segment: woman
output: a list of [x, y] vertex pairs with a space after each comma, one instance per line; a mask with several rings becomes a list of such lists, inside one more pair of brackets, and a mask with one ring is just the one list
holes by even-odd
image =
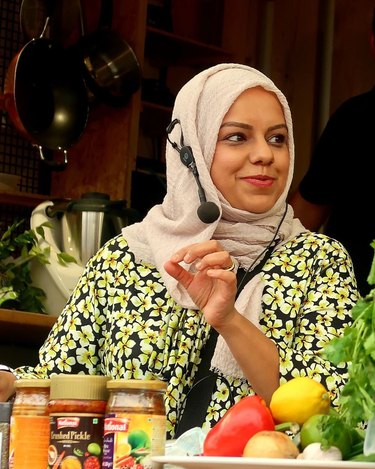
[[[163, 203], [152, 208], [143, 221], [125, 228], [121, 234], [109, 242], [91, 259], [72, 296], [40, 351], [40, 363], [34, 368], [23, 367], [15, 370], [15, 375], [44, 377], [53, 373], [96, 373], [109, 375], [114, 378], [161, 379], [168, 382], [166, 401], [169, 437], [174, 437], [183, 413], [188, 392], [198, 380], [204, 384], [202, 389], [209, 393], [204, 409], [203, 427], [210, 428], [234, 402], [255, 391], [268, 402], [279, 383], [295, 376], [309, 376], [322, 382], [329, 390], [334, 400], [346, 376], [345, 366], [335, 368], [321, 354], [325, 342], [342, 331], [350, 321], [349, 311], [358, 298], [350, 258], [339, 243], [323, 235], [309, 232], [295, 219], [286, 199], [293, 175], [294, 153], [291, 115], [286, 99], [269, 79], [256, 70], [240, 64], [220, 64], [200, 73], [182, 88], [176, 99], [172, 123], [168, 128], [167, 163], [168, 191]], [[207, 384], [205, 366], [216, 372]]]

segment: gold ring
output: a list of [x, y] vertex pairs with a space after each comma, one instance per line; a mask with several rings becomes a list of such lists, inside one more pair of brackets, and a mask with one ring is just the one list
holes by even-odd
[[232, 257], [231, 256], [232, 265], [228, 268], [222, 270], [226, 271], [233, 271], [235, 268], [235, 263]]

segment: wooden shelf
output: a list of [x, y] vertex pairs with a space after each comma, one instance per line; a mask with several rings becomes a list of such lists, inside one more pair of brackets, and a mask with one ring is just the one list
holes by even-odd
[[0, 308], [0, 340], [2, 344], [13, 344], [33, 346], [39, 346], [43, 343], [51, 328], [57, 319], [56, 317], [38, 313], [25, 312]]
[[220, 61], [227, 61], [232, 55], [220, 47], [182, 36], [177, 35], [169, 32], [152, 27], [147, 26], [146, 31], [146, 55], [162, 62], [164, 61], [169, 65], [172, 63], [182, 63], [186, 65], [186, 63], [194, 64], [197, 66], [202, 65], [206, 66], [211, 61], [214, 63]]
[[23, 192], [15, 191], [0, 191], [0, 203], [4, 204], [31, 207], [35, 207], [46, 200], [50, 200], [51, 196], [49, 195], [43, 195]]

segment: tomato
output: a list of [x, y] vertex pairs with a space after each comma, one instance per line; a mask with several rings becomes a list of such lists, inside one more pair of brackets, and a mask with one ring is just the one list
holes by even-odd
[[263, 430], [275, 430], [274, 421], [270, 410], [266, 405], [263, 399], [258, 396], [254, 395], [242, 398], [239, 402], [232, 406], [211, 430], [207, 434], [204, 442], [203, 453], [206, 456], [242, 456], [244, 448], [249, 439], [256, 433]]
[[317, 414], [310, 417], [303, 425], [300, 432], [301, 444], [302, 449], [312, 443], [320, 443], [325, 447], [335, 446], [341, 451], [344, 461], [350, 454], [352, 443], [352, 439], [350, 430], [336, 415], [329, 415]]

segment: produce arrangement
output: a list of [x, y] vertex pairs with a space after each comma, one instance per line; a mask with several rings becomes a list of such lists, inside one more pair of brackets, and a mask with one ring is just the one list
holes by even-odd
[[365, 431], [349, 425], [341, 417], [331, 406], [329, 394], [325, 387], [319, 382], [307, 377], [296, 377], [283, 384], [274, 392], [269, 406], [258, 396], [247, 396], [230, 408], [221, 420], [207, 433], [203, 446], [203, 455], [208, 456], [234, 456], [262, 458], [305, 459], [324, 460], [348, 460], [375, 461], [375, 453], [369, 456], [363, 454]]
[[[325, 350], [326, 355], [333, 364], [348, 363], [348, 379], [340, 394], [339, 409], [335, 410], [331, 405], [329, 393], [322, 383], [308, 377], [296, 377], [281, 385], [273, 394], [269, 406], [258, 396], [247, 396], [230, 408], [220, 421], [208, 432], [204, 441], [203, 452], [204, 456], [231, 456], [323, 460], [345, 460], [367, 462], [375, 462], [375, 254], [367, 281], [372, 288], [369, 294], [358, 301], [352, 311], [353, 323], [345, 329], [344, 336], [331, 340]], [[371, 246], [375, 249], [375, 240]]]

